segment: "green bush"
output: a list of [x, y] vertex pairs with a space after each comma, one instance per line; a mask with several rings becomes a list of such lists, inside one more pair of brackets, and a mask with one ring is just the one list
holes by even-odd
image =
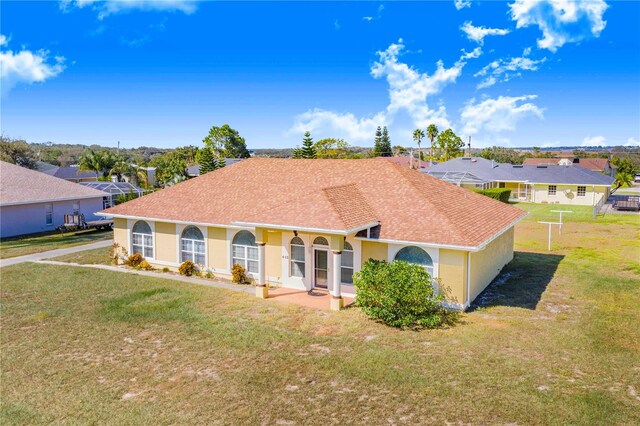
[[356, 305], [360, 307], [365, 314], [390, 326], [404, 328], [432, 328], [454, 323], [457, 318], [458, 313], [444, 307], [445, 296], [442, 292], [436, 293], [432, 283], [432, 278], [422, 266], [401, 261], [388, 262], [369, 259], [360, 271], [354, 275], [354, 284], [356, 288]]
[[246, 272], [246, 270], [243, 266], [239, 264], [234, 264], [232, 270], [232, 282], [236, 284], [248, 284], [250, 283], [250, 279]]
[[144, 260], [141, 254], [139, 253], [135, 253], [133, 254], [127, 258], [127, 262], [126, 263], [130, 266], [135, 268], [136, 267], [140, 266], [141, 262]]
[[198, 271], [196, 266], [192, 261], [188, 260], [186, 260], [180, 265], [178, 270], [181, 276], [182, 275], [187, 276], [191, 276], [197, 273]]
[[475, 190], [475, 192], [500, 201], [508, 204], [510, 197], [511, 193], [511, 189], [503, 188], [491, 188], [489, 189], [479, 190]]
[[153, 268], [146, 260], [143, 260], [139, 265], [141, 269], [149, 271], [154, 269]]

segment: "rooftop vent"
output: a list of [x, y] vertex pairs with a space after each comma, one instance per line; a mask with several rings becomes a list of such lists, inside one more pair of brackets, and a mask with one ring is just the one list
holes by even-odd
[[523, 168], [523, 166], [521, 165], [513, 165], [513, 168]]
[[472, 158], [468, 157], [463, 157], [460, 159], [465, 160], [472, 160]]
[[537, 165], [537, 168], [547, 168], [547, 165]]

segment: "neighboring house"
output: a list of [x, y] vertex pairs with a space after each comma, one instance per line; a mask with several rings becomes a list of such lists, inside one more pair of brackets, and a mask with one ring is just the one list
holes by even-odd
[[51, 168], [41, 171], [51, 176], [52, 176], [72, 182], [84, 182], [97, 181], [98, 179], [96, 172], [86, 171], [80, 171], [79, 166], [64, 166]]
[[[191, 178], [192, 177], [196, 177], [200, 176], [200, 170], [199, 172], [200, 165], [198, 164], [194, 164], [196, 165], [189, 166], [187, 169], [187, 176]], [[225, 158], [225, 167], [239, 162], [243, 160], [242, 158]]]
[[0, 237], [4, 238], [14, 236], [53, 230], [64, 223], [64, 215], [78, 212], [84, 214], [87, 221], [101, 219], [94, 214], [104, 208], [104, 200], [109, 194], [39, 172], [4, 162], [0, 162]]
[[610, 161], [606, 158], [576, 158], [526, 158], [523, 163], [523, 165], [532, 166], [545, 165], [550, 166], [555, 165], [572, 166], [578, 166], [588, 170], [613, 176], [615, 168], [611, 166]]
[[317, 288], [330, 290], [333, 296], [332, 309], [340, 307], [342, 294], [354, 294], [353, 276], [369, 258], [389, 261], [404, 260], [422, 265], [449, 290], [450, 305], [465, 309], [513, 258], [514, 224], [526, 215], [522, 210], [449, 184], [393, 163], [376, 159], [348, 160], [312, 160], [252, 158], [103, 211], [103, 215], [114, 218], [114, 240], [130, 253], [140, 253], [154, 266], [176, 268], [186, 260], [192, 260], [220, 277], [229, 278], [233, 264], [241, 264], [258, 283], [257, 293], [264, 296], [266, 284], [308, 291]]
[[110, 196], [105, 199], [105, 204], [104, 208], [107, 208], [116, 205], [118, 196], [133, 194], [137, 197], [144, 196], [145, 190], [128, 182], [98, 181], [93, 182], [80, 182], [80, 185], [108, 193]]
[[471, 157], [461, 157], [429, 167], [427, 174], [468, 189], [508, 188], [512, 190], [511, 197], [516, 200], [540, 203], [575, 204], [580, 205], [595, 205], [603, 198], [609, 197], [611, 186], [615, 181], [612, 177], [588, 170], [581, 167], [555, 165], [551, 166], [543, 165], [534, 166], [530, 165], [514, 165], [506, 163], [499, 163], [481, 158]]
[[433, 163], [408, 156], [397, 156], [395, 157], [378, 157], [381, 159], [387, 160], [393, 162], [402, 166], [406, 168], [410, 168], [420, 170], [426, 169], [430, 167]]

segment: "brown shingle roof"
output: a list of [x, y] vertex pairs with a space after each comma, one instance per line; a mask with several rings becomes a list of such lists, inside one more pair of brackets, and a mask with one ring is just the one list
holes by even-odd
[[95, 198], [109, 196], [109, 194], [71, 182], [37, 171], [28, 169], [12, 164], [0, 161], [0, 205], [21, 204], [60, 200], [91, 198]]
[[185, 222], [230, 225], [237, 223], [259, 223], [294, 227], [346, 231], [375, 222], [381, 223], [379, 239], [421, 242], [442, 245], [477, 247], [525, 215], [521, 210], [418, 172], [404, 168], [392, 162], [374, 159], [352, 160], [305, 160], [252, 158], [106, 210], [106, 214]]
[[[605, 171], [609, 164], [609, 160], [606, 158], [575, 158], [570, 160], [574, 166], [578, 166], [592, 171], [601, 172]], [[526, 158], [523, 163], [525, 165], [558, 165], [560, 160], [567, 160], [567, 158]]]

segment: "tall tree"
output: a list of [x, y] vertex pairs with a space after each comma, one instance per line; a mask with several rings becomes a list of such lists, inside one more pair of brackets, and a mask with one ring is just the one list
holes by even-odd
[[373, 153], [374, 157], [378, 157], [382, 155], [381, 145], [382, 139], [382, 130], [380, 126], [378, 126], [376, 130], [374, 142], [374, 146]]
[[413, 138], [416, 142], [418, 146], [419, 156], [420, 160], [422, 160], [421, 144], [422, 140], [425, 136], [425, 134], [423, 130], [418, 128], [413, 131]]
[[99, 178], [106, 179], [118, 160], [115, 154], [108, 150], [104, 149], [100, 151], [96, 152], [91, 149], [87, 149], [79, 159], [78, 163], [81, 171], [94, 171]]
[[3, 136], [0, 136], [0, 160], [31, 169], [36, 169], [36, 160], [35, 155], [30, 146], [23, 140], [16, 140], [7, 138]]
[[199, 172], [200, 176], [216, 169], [218, 165], [217, 160], [214, 156], [212, 151], [210, 147], [206, 147], [201, 149], [198, 154]]
[[302, 154], [301, 149], [299, 146], [297, 146], [292, 149], [292, 158], [297, 159], [298, 159], [302, 158]]
[[496, 161], [500, 163], [522, 164], [524, 159], [522, 155], [518, 151], [511, 149], [494, 146], [493, 147], [487, 148], [482, 149], [478, 157]]
[[187, 178], [187, 171], [186, 162], [178, 152], [170, 152], [163, 155], [153, 158], [150, 163], [151, 165], [156, 167], [155, 177], [158, 184], [162, 186], [166, 186], [174, 184], [184, 180]]
[[385, 126], [384, 125], [382, 132], [382, 136], [380, 142], [380, 156], [387, 157], [391, 157], [393, 154], [391, 146], [391, 142], [387, 127]]
[[313, 145], [316, 150], [316, 158], [331, 158], [335, 159], [340, 158], [352, 158], [355, 153], [351, 146], [343, 139], [327, 138], [316, 141]]
[[439, 134], [437, 140], [439, 147], [443, 152], [445, 161], [458, 156], [462, 154], [462, 150], [465, 145], [461, 138], [457, 136], [450, 128]]
[[220, 127], [214, 126], [210, 129], [209, 133], [203, 140], [204, 145], [215, 152], [219, 152], [224, 158], [247, 158], [251, 156], [247, 149], [245, 139], [240, 136], [238, 131], [232, 128], [227, 124]]
[[430, 151], [430, 155], [431, 159], [433, 159], [434, 153], [434, 142], [438, 136], [439, 132], [439, 131], [438, 127], [434, 124], [430, 124], [427, 128], [427, 136], [430, 140], [431, 144]]
[[145, 170], [141, 169], [138, 165], [134, 164], [130, 159], [121, 155], [116, 157], [116, 161], [110, 171], [110, 176], [117, 176], [117, 179], [120, 183], [125, 178], [134, 185], [138, 186], [147, 187], [148, 185], [148, 176]]
[[314, 159], [318, 156], [311, 136], [308, 130], [304, 135], [301, 151], [301, 158], [310, 159]]

